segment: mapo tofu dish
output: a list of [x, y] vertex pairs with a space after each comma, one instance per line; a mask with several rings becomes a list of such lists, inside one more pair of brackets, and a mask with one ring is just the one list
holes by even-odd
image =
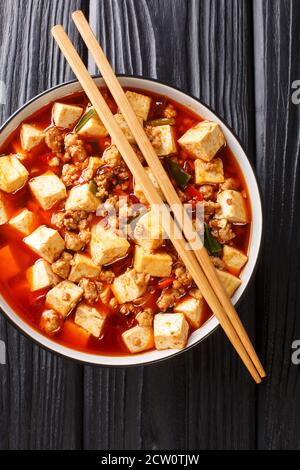
[[[34, 328], [61, 344], [88, 353], [114, 355], [138, 354], [153, 349], [183, 349], [190, 335], [212, 315], [203, 297], [169, 240], [165, 238], [162, 227], [145, 197], [142, 189], [135, 181], [103, 124], [83, 92], [49, 104], [21, 124], [1, 148], [0, 167], [0, 291], [13, 310]], [[228, 147], [222, 130], [217, 123], [205, 121], [187, 108], [165, 97], [144, 91], [127, 89], [126, 94], [152, 145], [163, 164], [182, 202], [194, 208], [201, 206], [203, 214], [204, 242], [225, 289], [231, 297], [241, 284], [240, 274], [246, 263], [251, 222], [251, 209], [246, 185], [234, 156]], [[118, 123], [155, 186], [163, 197], [154, 175], [147, 166], [130, 130], [107, 89], [101, 90]]]

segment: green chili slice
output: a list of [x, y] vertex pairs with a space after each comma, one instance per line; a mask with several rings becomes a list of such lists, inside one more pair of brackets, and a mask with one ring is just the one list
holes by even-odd
[[175, 162], [171, 160], [167, 160], [166, 164], [169, 171], [179, 187], [184, 190], [187, 186], [191, 178], [191, 175], [183, 170], [180, 165], [179, 165]]
[[86, 114], [84, 114], [77, 124], [75, 128], [75, 132], [76, 132], [80, 131], [89, 120], [91, 118], [96, 114], [96, 111], [94, 109], [90, 109]]
[[220, 243], [219, 243], [211, 233], [211, 231], [207, 223], [205, 223], [204, 245], [210, 255], [217, 256], [221, 255], [222, 247]]

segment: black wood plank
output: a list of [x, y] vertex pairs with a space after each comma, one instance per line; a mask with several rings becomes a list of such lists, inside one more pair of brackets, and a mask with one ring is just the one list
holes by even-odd
[[258, 173], [263, 193], [265, 212], [265, 238], [263, 254], [257, 280], [257, 310], [259, 314], [258, 332], [261, 347], [265, 352], [267, 360], [268, 380], [259, 390], [258, 403], [258, 447], [265, 449], [300, 449], [300, 412], [299, 405], [300, 381], [299, 368], [291, 364], [291, 342], [300, 338], [299, 298], [300, 286], [300, 240], [299, 236], [300, 216], [300, 201], [299, 136], [300, 106], [292, 103], [292, 81], [300, 79], [299, 39], [300, 5], [298, 0], [254, 0], [255, 62], [256, 74], [255, 87], [257, 164]]
[[[5, 341], [7, 346], [8, 362], [6, 366], [0, 366], [0, 449], [31, 449], [80, 448], [82, 436], [81, 432], [82, 416], [82, 367], [74, 363], [63, 360], [50, 353], [46, 353], [21, 335], [0, 316], [0, 339]], [[14, 111], [30, 98], [51, 86], [71, 78], [71, 73], [55, 47], [50, 35], [50, 27], [56, 23], [64, 23], [78, 46], [78, 36], [70, 25], [69, 13], [78, 8], [87, 8], [88, 2], [77, 0], [68, 0], [63, 2], [58, 0], [30, 0], [25, 2], [20, 0], [0, 1], [0, 27], [1, 61], [0, 78], [6, 85], [7, 96], [5, 106], [0, 106], [1, 123]], [[82, 55], [85, 55], [83, 48], [79, 46]]]
[[[222, 333], [217, 332], [191, 352], [159, 365], [127, 370], [85, 368], [84, 400], [85, 404], [84, 443], [86, 448], [143, 448], [147, 449], [226, 448], [253, 448], [255, 443], [255, 407], [254, 386]], [[252, 155], [253, 131], [252, 28], [252, 15], [251, 4], [245, 0], [125, 0], [121, 2], [117, 0], [96, 1], [91, 0], [90, 19], [103, 46], [116, 71], [155, 77], [192, 92], [214, 107], [235, 129]], [[254, 294], [251, 290], [239, 310], [252, 336], [255, 323]], [[95, 70], [91, 62], [90, 71]]]

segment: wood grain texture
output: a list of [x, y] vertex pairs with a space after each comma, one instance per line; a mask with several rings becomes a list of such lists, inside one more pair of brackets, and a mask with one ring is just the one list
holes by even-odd
[[258, 431], [257, 440], [259, 448], [276, 449], [300, 449], [300, 411], [298, 398], [300, 391], [299, 368], [291, 364], [291, 346], [293, 339], [300, 339], [300, 319], [299, 315], [300, 297], [299, 229], [300, 223], [300, 199], [299, 186], [300, 178], [299, 155], [300, 148], [299, 135], [300, 107], [292, 103], [292, 81], [300, 79], [299, 33], [300, 5], [296, 0], [254, 0], [255, 71], [256, 138], [257, 154], [257, 172], [262, 189], [265, 209], [265, 240], [262, 260], [257, 278], [257, 310], [260, 314], [258, 329], [260, 346], [265, 352], [269, 377], [268, 381], [259, 389], [258, 400]]
[[[253, 385], [222, 333], [218, 332], [189, 353], [159, 365], [122, 371], [85, 368], [84, 402], [87, 419], [84, 424], [84, 443], [90, 448], [199, 449], [252, 448], [255, 444], [255, 401]], [[235, 129], [247, 147], [252, 153], [253, 136], [252, 80], [251, 69], [252, 45], [251, 28], [252, 12], [250, 2], [231, 0], [218, 1], [180, 0], [107, 0], [90, 2], [90, 19], [98, 37], [116, 72], [142, 75], [157, 78], [191, 92], [213, 106]], [[239, 310], [252, 336], [254, 331], [254, 302], [251, 293]], [[96, 71], [90, 60], [90, 71]]]
[[[82, 437], [82, 367], [74, 363], [64, 360], [42, 350], [21, 335], [0, 316], [0, 338], [7, 343], [8, 364], [0, 368], [0, 449], [31, 449], [80, 448]], [[41, 0], [32, 0], [25, 2], [18, 0], [0, 1], [0, 48], [1, 62], [0, 78], [6, 85], [7, 94], [5, 106], [0, 107], [2, 122], [14, 111], [32, 97], [51, 86], [71, 78], [71, 73], [60, 56], [49, 33], [50, 27], [59, 21], [65, 24], [78, 45], [78, 35], [74, 33], [74, 28], [69, 28], [70, 23], [69, 18], [70, 11], [80, 7], [85, 8], [87, 2], [76, 0], [61, 1], [53, 0], [45, 2]], [[82, 55], [85, 55], [83, 47], [79, 46]]]

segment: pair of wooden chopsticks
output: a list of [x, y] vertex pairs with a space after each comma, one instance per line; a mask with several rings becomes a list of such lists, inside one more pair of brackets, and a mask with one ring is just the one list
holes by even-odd
[[[169, 212], [126, 138], [116, 122], [109, 108], [96, 85], [61, 25], [52, 27], [52, 33], [61, 50], [110, 135], [135, 179], [142, 188], [145, 195], [150, 204], [160, 205], [163, 227], [211, 309], [218, 319], [223, 329], [256, 383], [260, 383], [262, 378], [266, 376], [264, 369], [239, 318], [237, 313], [220, 282], [210, 258], [199, 236], [196, 242], [199, 247], [193, 251], [187, 249], [184, 238], [178, 239], [174, 234], [178, 225], [189, 241], [189, 234], [195, 235], [190, 217], [182, 217], [185, 210], [171, 182], [135, 114], [122, 88], [84, 15], [81, 11], [75, 11], [72, 17], [79, 31], [98, 67], [111, 93], [115, 100], [151, 170], [155, 176], [169, 205], [179, 207], [179, 213], [174, 214], [175, 220], [170, 219]], [[181, 226], [184, 219], [185, 225]]]

